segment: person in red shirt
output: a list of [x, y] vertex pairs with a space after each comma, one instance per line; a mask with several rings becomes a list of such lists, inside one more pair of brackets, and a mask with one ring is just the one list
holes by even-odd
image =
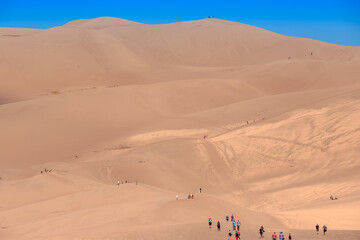
[[277, 236], [275, 231], [272, 235], [272, 239], [275, 240], [277, 240]]
[[236, 240], [239, 240], [240, 238], [240, 231], [237, 231], [235, 235]]

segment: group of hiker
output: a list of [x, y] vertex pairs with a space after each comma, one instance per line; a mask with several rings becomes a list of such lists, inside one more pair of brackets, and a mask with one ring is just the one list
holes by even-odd
[[338, 198], [333, 196], [332, 194], [330, 197], [330, 200], [337, 200]]
[[[285, 240], [285, 236], [282, 231], [281, 233], [280, 231], [279, 236], [279, 240]], [[276, 232], [275, 231], [272, 235], [272, 240], [276, 240], [278, 239], [277, 236]], [[289, 232], [288, 240], [292, 240], [291, 232], [290, 234]]]
[[[238, 220], [236, 221], [234, 216], [232, 213], [231, 217], [231, 221], [230, 221], [233, 227], [233, 230], [229, 230], [228, 235], [228, 236], [230, 240], [232, 236], [235, 235], [235, 239], [238, 240], [240, 239], [240, 227], [241, 223], [240, 220]], [[217, 221], [217, 230], [220, 231], [221, 231], [221, 225], [220, 221]], [[210, 230], [212, 227], [212, 218], [209, 218], [208, 222]], [[225, 219], [228, 223], [230, 219], [228, 215], [226, 215], [225, 218]], [[234, 235], [232, 232], [232, 231], [235, 231]]]
[[[241, 223], [238, 219], [236, 222], [234, 215], [232, 214], [230, 218], [227, 214], [225, 217], [226, 222], [230, 221], [233, 227], [233, 229], [228, 231], [228, 239], [231, 240], [231, 239], [233, 235], [235, 236], [235, 240], [240, 240], [240, 229]], [[271, 236], [272, 240], [286, 240], [285, 234], [281, 231], [278, 236], [276, 232], [272, 232], [274, 233]], [[265, 230], [263, 226], [259, 227], [260, 238], [264, 237]], [[212, 227], [213, 222], [212, 218], [208, 218], [209, 229], [213, 228]], [[217, 221], [217, 230], [221, 232], [221, 225], [220, 221]], [[326, 235], [327, 230], [327, 226], [325, 225], [324, 224], [323, 229], [324, 235]], [[289, 232], [287, 240], [292, 240], [292, 236]], [[317, 235], [319, 232], [319, 226], [317, 223], [316, 227]], [[231, 232], [235, 230], [235, 233]]]
[[[194, 199], [194, 194], [190, 193], [187, 195], [187, 199]], [[177, 201], [179, 199], [179, 195], [177, 193], [176, 198]], [[202, 193], [202, 189], [200, 186], [199, 193]]]
[[[327, 226], [325, 225], [323, 225], [322, 229], [323, 227], [323, 234], [326, 235], [327, 230]], [[317, 234], [319, 234], [319, 228], [320, 228], [318, 224], [315, 226]]]
[[42, 169], [40, 173], [42, 173], [40, 174], [46, 173], [50, 172], [48, 173], [52, 172], [52, 169], [48, 169], [46, 167], [43, 171]]
[[[117, 182], [118, 187], [120, 184], [126, 184], [131, 182], [127, 180], [120, 181], [119, 179]], [[136, 180], [135, 184], [136, 182], [136, 185], [138, 185], [138, 181]]]

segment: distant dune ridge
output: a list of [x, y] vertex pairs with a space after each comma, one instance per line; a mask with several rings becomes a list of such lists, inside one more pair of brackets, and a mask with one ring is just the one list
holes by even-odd
[[[274, 231], [292, 232], [294, 239], [360, 239], [360, 162], [360, 47], [340, 46], [310, 39], [285, 36], [249, 25], [213, 18], [195, 21], [156, 25], [149, 25], [111, 17], [72, 21], [62, 26], [45, 30], [31, 29], [0, 28], [0, 239], [225, 239], [230, 226], [224, 216], [234, 214], [242, 223], [241, 229], [242, 239], [256, 239], [260, 225], [265, 227], [265, 239]], [[222, 222], [222, 232], [207, 227], [208, 217]], [[314, 228], [317, 223], [329, 227], [328, 236], [316, 235]], [[190, 192], [195, 195], [194, 200], [185, 199]], [[339, 198], [333, 201], [329, 199], [330, 194]]]

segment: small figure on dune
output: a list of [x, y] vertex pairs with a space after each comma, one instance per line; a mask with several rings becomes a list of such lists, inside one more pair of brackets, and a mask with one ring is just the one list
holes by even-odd
[[241, 223], [238, 219], [236, 223], [237, 229], [238, 232], [240, 229], [240, 227]]
[[234, 215], [232, 213], [231, 217], [231, 221], [234, 221]]
[[229, 221], [229, 217], [230, 216], [226, 215], [226, 221]]
[[259, 230], [260, 235], [261, 239], [263, 237], [264, 229], [262, 225]]
[[192, 194], [191, 193], [191, 198], [194, 199], [194, 195]]
[[235, 236], [236, 240], [239, 240], [240, 236], [240, 232], [238, 230], [235, 234]]
[[249, 124], [248, 120], [247, 122], [247, 126]]
[[202, 188], [200, 186], [199, 193], [202, 193]]
[[229, 235], [229, 240], [230, 240], [232, 235], [231, 230], [229, 230], [228, 237]]
[[313, 55], [312, 51], [311, 53], [310, 51], [310, 55]]
[[212, 219], [210, 217], [208, 221], [209, 227], [210, 228], [212, 228]]
[[43, 172], [44, 171], [41, 171], [41, 175]]
[[177, 194], [176, 196], [176, 200], [178, 200], [179, 196]]
[[118, 179], [117, 183], [118, 187], [120, 185], [120, 181]]
[[217, 228], [219, 232], [221, 229], [221, 225], [219, 221], [217, 223]]
[[317, 224], [316, 227], [316, 231], [318, 235], [319, 232], [319, 225]]
[[277, 236], [275, 231], [272, 235], [272, 240], [277, 240]]
[[279, 240], [284, 240], [284, 236], [283, 232], [280, 232], [279, 236]]
[[290, 240], [292, 240], [292, 237], [290, 232], [288, 238]]
[[232, 222], [234, 232], [236, 229], [236, 221], [234, 220]]
[[291, 56], [288, 56], [288, 59], [291, 59]]
[[326, 235], [327, 230], [327, 226], [325, 225], [324, 224], [323, 229], [324, 235]]

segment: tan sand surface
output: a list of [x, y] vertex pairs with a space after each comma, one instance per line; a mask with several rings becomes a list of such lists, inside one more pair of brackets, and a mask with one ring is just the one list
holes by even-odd
[[[341, 46], [309, 39], [289, 37], [244, 24], [217, 19], [212, 19], [157, 25], [150, 25], [106, 17], [73, 21], [62, 26], [45, 30], [31, 29], [0, 28], [0, 239], [128, 239], [226, 239], [231, 225], [224, 216], [234, 214], [241, 222], [241, 239], [258, 239], [258, 229], [262, 224], [265, 228], [265, 239], [270, 239], [272, 232], [292, 233], [294, 239], [345, 239], [360, 240], [360, 47]], [[327, 225], [329, 230], [326, 236], [315, 232], [315, 224]], [[213, 229], [208, 228], [208, 217], [213, 218]], [[218, 220], [223, 224], [220, 232], [215, 228]], [[186, 199], [189, 192], [195, 195], [194, 199]], [[334, 201], [329, 200], [330, 194], [339, 198]], [[130, 181], [117, 186], [117, 181]], [[52, 171], [41, 173], [46, 168]]]

